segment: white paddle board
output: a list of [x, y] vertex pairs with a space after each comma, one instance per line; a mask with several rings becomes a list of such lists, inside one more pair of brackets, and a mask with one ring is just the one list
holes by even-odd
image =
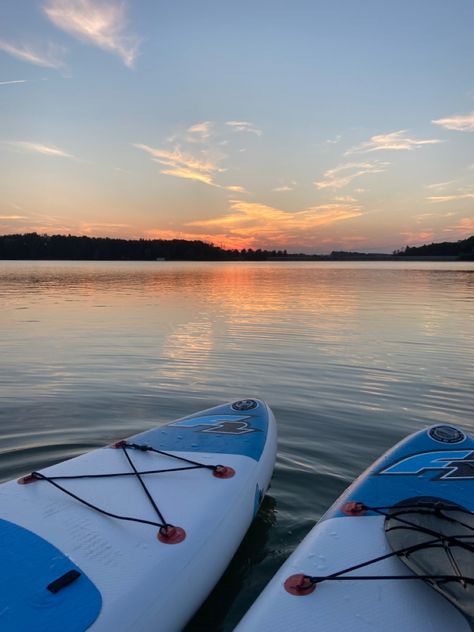
[[286, 632], [294, 630], [300, 632], [468, 632], [474, 620], [474, 439], [454, 426], [434, 426], [410, 436], [388, 452], [356, 480], [321, 519], [276, 574], [237, 627], [238, 632]]
[[0, 485], [0, 630], [7, 632], [81, 632], [89, 629], [95, 632], [162, 632], [180, 630], [211, 591], [230, 561], [257, 511], [270, 482], [276, 455], [276, 425], [270, 408], [260, 400], [243, 400], [210, 409], [156, 428], [78, 457]]

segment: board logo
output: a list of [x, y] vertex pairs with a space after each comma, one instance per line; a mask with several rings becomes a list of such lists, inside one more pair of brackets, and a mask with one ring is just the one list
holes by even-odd
[[452, 426], [444, 425], [440, 425], [434, 427], [429, 430], [429, 434], [432, 439], [438, 442], [451, 444], [460, 442], [464, 441], [466, 437], [464, 433], [458, 429]]
[[439, 451], [420, 453], [409, 456], [394, 463], [388, 467], [378, 472], [379, 475], [408, 475], [421, 474], [430, 470], [439, 471], [438, 475], [431, 480], [449, 480], [474, 479], [474, 451], [470, 450], [447, 450], [445, 451]]
[[251, 410], [257, 407], [257, 405], [258, 405], [256, 401], [251, 399], [246, 399], [244, 400], [240, 400], [232, 404], [233, 409], [241, 412]]
[[249, 420], [253, 419], [249, 416], [227, 415], [212, 415], [208, 416], [181, 420], [169, 425], [187, 428], [194, 428], [196, 432], [205, 433], [221, 434], [240, 435], [257, 432], [261, 432], [261, 430], [250, 425]]

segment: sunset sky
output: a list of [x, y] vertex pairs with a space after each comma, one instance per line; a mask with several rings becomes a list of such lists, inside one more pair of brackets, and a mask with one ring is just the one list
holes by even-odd
[[165, 1], [157, 0], [2, 0], [0, 14], [0, 234], [30, 231], [97, 236], [203, 239], [225, 247], [285, 248], [290, 251], [323, 253], [341, 249], [388, 252], [406, 245], [462, 239], [474, 233], [474, 9], [473, 0], [357, 0], [239, 0]]

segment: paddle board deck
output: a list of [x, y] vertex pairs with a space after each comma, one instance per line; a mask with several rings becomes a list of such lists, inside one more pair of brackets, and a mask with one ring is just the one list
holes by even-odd
[[[467, 570], [472, 578], [474, 544], [472, 514], [474, 507], [474, 439], [454, 426], [434, 426], [410, 436], [388, 452], [356, 480], [321, 519], [276, 574], [237, 627], [238, 632], [281, 632], [290, 630], [322, 632], [397, 632], [404, 630], [412, 632], [467, 632], [472, 628], [463, 613], [429, 584], [430, 580], [421, 579], [403, 562], [427, 550], [427, 539], [435, 540], [427, 554], [428, 563], [436, 566], [442, 542], [436, 535], [437, 510], [446, 515], [446, 507], [459, 506], [458, 516], [467, 527], [455, 526], [470, 547], [453, 549], [454, 541], [448, 541], [446, 564], [450, 576]], [[400, 536], [414, 537], [416, 543], [424, 538], [422, 546], [414, 545], [396, 555], [389, 539]], [[472, 584], [464, 586], [458, 580], [444, 584], [443, 590], [457, 585], [462, 598], [473, 608]], [[412, 526], [417, 515], [428, 521], [421, 530]], [[375, 579], [350, 579], [357, 576], [376, 576]], [[339, 580], [323, 579], [338, 573]], [[395, 576], [408, 576], [407, 579], [386, 579]], [[392, 515], [399, 515], [394, 529], [393, 522]], [[381, 557], [378, 562], [366, 563]]]
[[180, 630], [201, 604], [225, 570], [256, 513], [270, 482], [276, 455], [276, 424], [270, 408], [260, 400], [243, 400], [203, 411], [26, 476], [0, 485], [0, 629], [10, 632], [81, 632], [87, 629], [97, 632], [116, 630], [139, 632]]

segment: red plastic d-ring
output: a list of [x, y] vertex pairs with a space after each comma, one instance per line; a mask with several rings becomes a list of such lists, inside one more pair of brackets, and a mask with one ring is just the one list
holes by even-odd
[[367, 507], [362, 502], [356, 501], [351, 501], [346, 503], [341, 507], [341, 511], [347, 515], [357, 517], [355, 516], [360, 516], [364, 515], [367, 511]]
[[235, 471], [232, 467], [221, 465], [217, 465], [213, 471], [213, 475], [218, 478], [225, 479], [230, 478], [234, 476], [236, 472]]
[[287, 578], [284, 583], [284, 587], [287, 592], [293, 595], [300, 596], [304, 596], [309, 594], [313, 592], [316, 588], [316, 584], [312, 582], [306, 575], [302, 574], [296, 574]]
[[168, 544], [176, 544], [182, 542], [186, 536], [186, 532], [181, 528], [176, 526], [170, 525], [166, 525], [161, 527], [158, 533], [157, 537], [160, 542]]
[[24, 485], [36, 482], [40, 479], [33, 474], [29, 474], [22, 477], [17, 480], [17, 483], [20, 484]]
[[116, 449], [124, 447], [127, 443], [127, 441], [125, 440], [120, 440], [110, 445], [111, 448], [115, 448]]

